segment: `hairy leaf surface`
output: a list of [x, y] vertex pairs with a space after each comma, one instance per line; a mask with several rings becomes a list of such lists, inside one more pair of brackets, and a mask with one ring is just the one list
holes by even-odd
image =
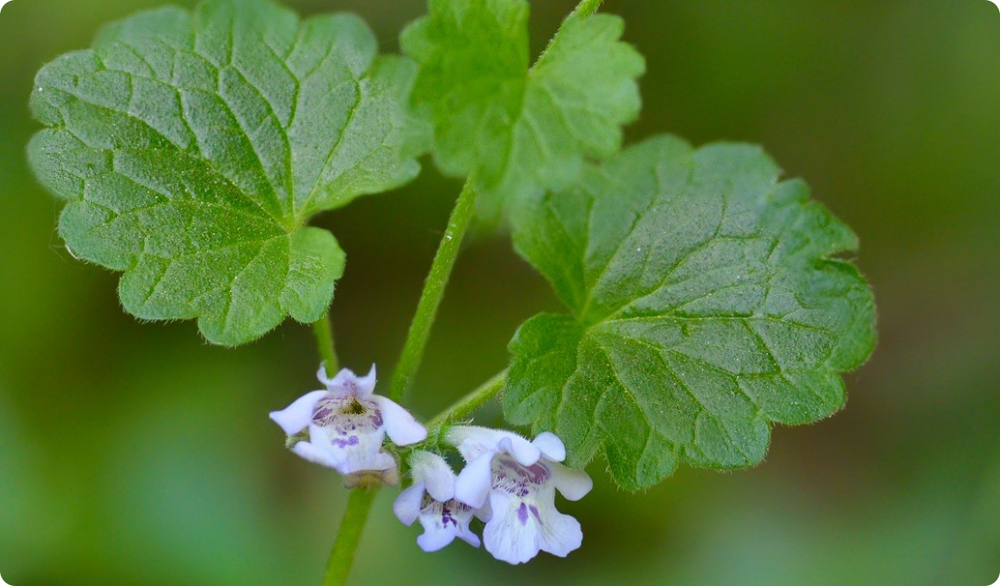
[[505, 210], [511, 214], [546, 188], [562, 188], [575, 181], [588, 158], [603, 160], [618, 153], [622, 138], [621, 126], [637, 118], [641, 104], [636, 80], [644, 71], [644, 60], [632, 47], [620, 41], [624, 21], [614, 16], [569, 17], [542, 57], [530, 70], [527, 25], [529, 9], [525, 0], [430, 0], [428, 16], [417, 21], [405, 30], [401, 39], [403, 50], [420, 64], [412, 100], [418, 111], [433, 124], [433, 152], [436, 164], [448, 175], [463, 176], [476, 172], [480, 215], [494, 221]]
[[39, 71], [30, 104], [36, 118], [48, 127], [33, 138], [28, 155], [40, 180], [67, 203], [58, 230], [74, 255], [123, 273], [119, 293], [125, 309], [137, 317], [156, 320], [198, 318], [201, 332], [213, 343], [232, 345], [247, 342], [275, 327], [288, 315], [305, 322], [316, 320], [327, 307], [344, 266], [344, 254], [330, 232], [305, 226], [311, 214], [343, 206], [358, 196], [389, 190], [412, 179], [420, 170], [411, 147], [406, 102], [416, 67], [405, 58], [377, 56], [377, 39], [362, 21], [351, 15], [328, 15], [302, 21], [293, 13], [263, 0], [208, 0], [191, 13], [174, 7], [146, 12], [107, 27], [90, 49], [63, 55]]
[[740, 145], [713, 145], [694, 150], [678, 139], [666, 137], [646, 141], [587, 174], [580, 189], [545, 196], [514, 235], [519, 252], [549, 280], [570, 314], [541, 314], [523, 324], [509, 346], [514, 357], [503, 402], [509, 420], [556, 432], [565, 442], [573, 465], [582, 465], [603, 451], [616, 481], [631, 490], [651, 486], [673, 472], [681, 461], [699, 467], [732, 468], [756, 464], [765, 456], [772, 423], [800, 424], [826, 417], [843, 406], [846, 395], [840, 373], [859, 367], [874, 345], [874, 308], [870, 289], [853, 265], [837, 256], [857, 249], [856, 235], [809, 197], [806, 185], [798, 180], [778, 182], [779, 169], [759, 148]]

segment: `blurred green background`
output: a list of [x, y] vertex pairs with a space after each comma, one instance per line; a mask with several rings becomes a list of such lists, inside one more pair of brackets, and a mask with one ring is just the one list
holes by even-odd
[[[1000, 572], [1000, 228], [1000, 12], [986, 0], [809, 0], [725, 1], [609, 0], [604, 9], [627, 17], [626, 38], [648, 57], [643, 118], [629, 130], [630, 140], [669, 130], [699, 144], [724, 138], [762, 143], [790, 175], [807, 178], [815, 195], [861, 235], [860, 265], [873, 284], [880, 310], [880, 344], [871, 362], [849, 378], [848, 409], [811, 427], [776, 429], [768, 459], [756, 469], [722, 474], [686, 469], [647, 493], [627, 494], [608, 485], [601, 461], [590, 466], [598, 486], [583, 502], [561, 504], [585, 526], [584, 546], [565, 561], [544, 555], [527, 566], [510, 567], [460, 543], [436, 554], [423, 554], [414, 543], [418, 530], [399, 525], [389, 507], [395, 491], [383, 491], [359, 552], [353, 584], [492, 584], [837, 585], [988, 585]], [[315, 346], [308, 327], [289, 323], [257, 343], [231, 351], [206, 345], [192, 323], [142, 324], [119, 310], [115, 274], [72, 260], [54, 231], [59, 205], [32, 180], [23, 148], [36, 128], [26, 107], [35, 71], [64, 51], [86, 47], [100, 24], [161, 3], [157, 0], [13, 0], [0, 16], [0, 573], [14, 586], [167, 585], [318, 585], [346, 495], [335, 473], [303, 462], [284, 450], [281, 433], [266, 414], [314, 387]], [[318, 220], [335, 231], [350, 260], [333, 309], [342, 362], [360, 370], [377, 361], [386, 380], [459, 185], [430, 170], [399, 192], [364, 199]], [[505, 238], [481, 233], [461, 256], [412, 399], [415, 410], [426, 418], [504, 366], [507, 342], [521, 320], [558, 304], [541, 279], [512, 253]], [[391, 52], [400, 28], [425, 10], [419, 0], [294, 1], [300, 13], [350, 9], [366, 17]], [[572, 0], [537, 0], [533, 6], [533, 49], [537, 51], [572, 7]], [[479, 420], [497, 423], [495, 406]]]

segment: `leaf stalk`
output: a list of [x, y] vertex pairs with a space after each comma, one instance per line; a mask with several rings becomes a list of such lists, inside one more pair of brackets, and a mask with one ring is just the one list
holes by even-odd
[[433, 430], [447, 424], [464, 418], [470, 415], [478, 408], [496, 396], [504, 387], [506, 383], [507, 370], [505, 369], [492, 377], [477, 388], [457, 401], [445, 410], [428, 422], [428, 427], [432, 430], [430, 435], [434, 434]]
[[333, 332], [328, 312], [324, 312], [320, 319], [316, 320], [312, 325], [317, 344], [318, 353], [322, 360], [328, 377], [334, 377], [339, 369], [339, 360], [336, 352]]
[[581, 0], [581, 1], [571, 14], [571, 17], [585, 17], [594, 14], [599, 8], [603, 2], [603, 0]]
[[470, 174], [457, 200], [433, 261], [427, 278], [401, 354], [391, 380], [389, 398], [398, 403], [410, 387], [421, 362], [436, 314], [444, 295], [445, 288], [449, 279], [474, 210], [477, 193], [474, 187], [475, 178]]
[[323, 586], [342, 586], [346, 585], [363, 532], [378, 490], [377, 488], [367, 489], [358, 488], [350, 491], [350, 496], [342, 522], [329, 559]]

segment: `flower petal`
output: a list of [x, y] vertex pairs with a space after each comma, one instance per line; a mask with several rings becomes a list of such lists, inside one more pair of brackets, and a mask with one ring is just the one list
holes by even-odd
[[293, 435], [301, 431], [310, 424], [316, 403], [328, 393], [324, 390], [318, 390], [305, 394], [283, 410], [271, 412], [268, 416], [279, 425], [287, 435]]
[[445, 438], [446, 442], [457, 447], [465, 460], [469, 462], [485, 451], [496, 451], [502, 443], [505, 447], [505, 451], [512, 454], [518, 462], [526, 466], [534, 465], [538, 460], [541, 454], [540, 450], [523, 437], [515, 433], [503, 430], [499, 430], [476, 426], [453, 426], [448, 429]]
[[417, 539], [418, 543], [424, 551], [437, 551], [452, 542], [457, 535], [478, 548], [478, 538], [469, 530], [469, 524], [472, 518], [472, 512], [468, 507], [453, 500], [445, 502], [430, 502], [421, 509], [419, 519], [426, 532]]
[[330, 392], [340, 394], [350, 394], [360, 399], [366, 399], [372, 394], [377, 381], [375, 364], [373, 364], [368, 374], [363, 377], [359, 377], [351, 370], [347, 368], [342, 369], [331, 379], [326, 376], [325, 366], [321, 365], [317, 373], [318, 380], [326, 385]]
[[439, 550], [450, 544], [456, 538], [456, 533], [454, 529], [436, 527], [425, 525], [425, 532], [417, 538], [417, 542], [423, 551], [428, 552], [434, 552]]
[[[326, 367], [326, 362], [322, 361], [317, 371], [316, 376], [319, 381], [320, 382], [329, 388], [333, 383], [334, 379], [328, 377]], [[338, 374], [343, 373], [343, 369]]]
[[501, 492], [494, 491], [489, 497], [493, 511], [493, 517], [485, 526], [483, 537], [486, 549], [497, 559], [512, 564], [524, 563], [535, 557], [539, 551], [539, 529], [535, 519], [531, 514], [526, 503]]
[[425, 483], [427, 492], [434, 500], [442, 502], [448, 501], [454, 497], [456, 476], [451, 467], [440, 455], [422, 450], [415, 450], [410, 459], [414, 481]]
[[458, 425], [447, 428], [444, 441], [458, 449], [466, 461], [470, 462], [484, 452], [495, 450], [497, 444], [503, 436], [498, 430], [477, 426], [469, 426]]
[[396, 445], [403, 446], [417, 443], [427, 438], [427, 431], [425, 427], [416, 421], [408, 411], [386, 397], [372, 395], [369, 400], [376, 403], [382, 413], [385, 429], [389, 437]]
[[343, 474], [346, 474], [345, 467], [345, 460], [332, 451], [326, 450], [318, 447], [311, 442], [307, 442], [303, 441], [296, 444], [292, 449], [293, 452], [308, 461], [328, 467], [337, 470]]
[[482, 453], [467, 464], [465, 468], [460, 472], [455, 483], [455, 499], [475, 509], [481, 508], [485, 503], [492, 484], [492, 461], [497, 452], [490, 451]]
[[346, 475], [361, 471], [382, 471], [396, 468], [396, 460], [389, 454], [382, 451], [382, 446], [385, 435], [383, 428], [376, 428], [375, 431], [355, 433], [331, 438], [327, 429], [313, 424], [309, 426], [310, 436], [310, 442], [318, 449], [329, 454], [331, 458], [339, 462], [337, 469], [342, 473]]
[[373, 363], [368, 374], [363, 377], [357, 378], [356, 376], [357, 391], [357, 395], [360, 400], [371, 396], [375, 388], [377, 381], [376, 365]]
[[458, 527], [457, 536], [472, 546], [477, 548], [480, 547], [481, 543], [479, 536], [472, 532], [468, 526]]
[[492, 509], [488, 498], [482, 506], [473, 510], [473, 514], [481, 521], [485, 523], [489, 522], [492, 517]]
[[[349, 454], [348, 458], [343, 466], [342, 472], [346, 475], [358, 472], [373, 471], [386, 471], [395, 469], [397, 465], [395, 459], [387, 453], [383, 452], [377, 453], [369, 453]], [[398, 478], [389, 484], [395, 485], [398, 482]]]
[[539, 449], [545, 458], [553, 462], [562, 462], [566, 456], [566, 452], [564, 444], [557, 436], [549, 432], [543, 432], [537, 436], [532, 443], [535, 447]]
[[552, 481], [556, 489], [567, 499], [571, 501], [576, 501], [582, 498], [592, 490], [593, 486], [593, 482], [591, 478], [585, 471], [567, 467], [558, 463], [550, 463], [548, 465], [552, 473]]
[[531, 466], [538, 462], [541, 457], [541, 453], [540, 449], [518, 435], [514, 437], [504, 437], [498, 444], [498, 448], [500, 452], [507, 453], [513, 456], [518, 463], [524, 466]]
[[421, 506], [425, 490], [425, 486], [423, 482], [419, 482], [414, 484], [400, 493], [395, 500], [393, 506], [393, 511], [397, 517], [404, 525], [409, 526], [415, 522], [420, 514]]
[[559, 513], [553, 509], [550, 513], [545, 515], [543, 522], [539, 522], [539, 545], [541, 549], [559, 557], [564, 557], [581, 546], [583, 537], [581, 527], [578, 521], [571, 516]]

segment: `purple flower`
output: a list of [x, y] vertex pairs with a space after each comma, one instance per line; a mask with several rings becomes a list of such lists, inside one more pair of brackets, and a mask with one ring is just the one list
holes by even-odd
[[349, 482], [368, 472], [380, 473], [383, 481], [394, 484], [398, 477], [396, 461], [391, 455], [381, 450], [386, 434], [392, 442], [401, 446], [424, 441], [428, 432], [403, 408], [387, 398], [372, 394], [377, 380], [375, 365], [362, 379], [349, 369], [343, 369], [332, 379], [326, 378], [324, 367], [320, 367], [316, 377], [328, 388], [307, 393], [283, 410], [270, 413], [270, 417], [291, 437], [308, 429], [308, 441], [298, 441], [292, 449], [298, 455], [305, 459], [337, 470], [349, 478]]
[[454, 499], [456, 477], [451, 468], [440, 455], [418, 450], [411, 455], [410, 460], [414, 484], [400, 493], [393, 505], [394, 512], [401, 522], [408, 526], [419, 520], [425, 532], [417, 538], [418, 545], [426, 552], [438, 551], [449, 544], [457, 537], [478, 548], [480, 544], [479, 537], [470, 531], [469, 524], [474, 514], [471, 507]]
[[593, 488], [592, 480], [585, 472], [569, 468], [559, 463], [565, 459], [565, 448], [561, 440], [551, 433], [541, 433], [532, 443], [515, 433], [472, 426], [454, 426], [446, 432], [446, 441], [457, 447], [467, 464], [455, 481], [455, 499], [472, 507], [486, 523], [483, 536], [486, 548], [495, 558], [513, 564], [525, 563], [543, 550], [562, 558], [581, 546], [582, 539], [581, 525], [573, 517], [557, 512], [554, 501], [556, 489], [570, 500], [579, 500]]

